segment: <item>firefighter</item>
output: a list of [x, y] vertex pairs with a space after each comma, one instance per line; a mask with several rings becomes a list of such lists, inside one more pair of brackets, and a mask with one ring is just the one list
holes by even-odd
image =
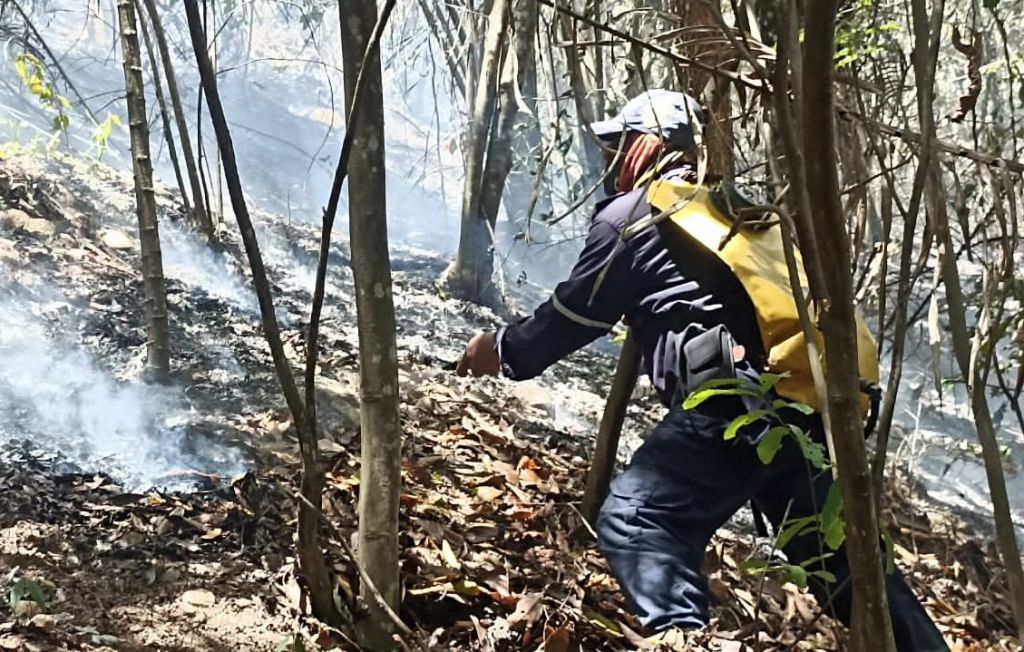
[[[706, 548], [714, 532], [750, 499], [778, 530], [783, 522], [818, 514], [832, 483], [831, 473], [812, 470], [801, 448], [789, 436], [768, 465], [757, 456], [757, 445], [772, 424], [767, 417], [742, 428], [738, 436], [726, 440], [724, 432], [734, 419], [759, 407], [759, 397], [727, 395], [713, 397], [691, 409], [683, 409], [683, 399], [711, 378], [735, 378], [757, 383], [764, 370], [789, 373], [772, 394], [813, 406], [817, 404], [777, 229], [733, 229], [728, 211], [699, 177], [698, 146], [705, 120], [703, 108], [689, 95], [653, 89], [628, 102], [618, 117], [590, 125], [607, 150], [606, 198], [599, 202], [584, 246], [570, 275], [530, 317], [471, 339], [459, 364], [459, 375], [501, 375], [514, 380], [532, 379], [554, 363], [609, 332], [621, 318], [628, 324], [643, 354], [643, 367], [668, 411], [611, 486], [596, 526], [600, 547], [638, 620], [652, 632], [675, 632], [703, 627], [709, 620], [709, 588], [701, 570]], [[818, 532], [791, 538], [782, 551], [791, 565], [809, 561], [809, 585], [823, 609], [849, 624], [851, 603], [848, 563], [842, 548], [826, 557]], [[886, 576], [886, 587], [898, 650], [921, 652], [949, 649], [898, 570]], [[861, 319], [858, 325], [863, 375], [877, 381], [874, 342]], [[782, 409], [785, 420], [824, 440], [821, 416]]]

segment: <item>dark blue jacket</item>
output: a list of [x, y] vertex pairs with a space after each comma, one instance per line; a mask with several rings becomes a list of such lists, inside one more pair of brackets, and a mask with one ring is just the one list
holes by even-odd
[[[748, 360], [757, 360], [763, 350], [751, 301], [732, 271], [715, 255], [667, 220], [624, 241], [619, 238], [624, 226], [652, 213], [644, 190], [637, 190], [600, 201], [583, 249], [568, 279], [556, 287], [551, 298], [537, 309], [533, 315], [498, 331], [497, 344], [504, 376], [521, 381], [538, 375], [552, 364], [607, 333], [622, 317], [630, 327], [643, 355], [644, 368], [666, 406], [676, 390], [682, 342], [716, 325], [725, 324], [737, 342], [746, 348]], [[754, 368], [745, 363], [742, 368], [749, 372]]]

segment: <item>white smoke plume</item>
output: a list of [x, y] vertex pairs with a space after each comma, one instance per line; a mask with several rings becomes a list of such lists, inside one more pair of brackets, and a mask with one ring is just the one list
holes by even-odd
[[[206, 441], [196, 445], [188, 427], [195, 419], [179, 389], [117, 380], [80, 347], [49, 335], [49, 322], [69, 312], [69, 305], [50, 291], [30, 299], [15, 293], [14, 285], [0, 288], [0, 415], [0, 442], [29, 439], [35, 448], [60, 454], [64, 460], [81, 466], [84, 470], [106, 472], [126, 488], [139, 490], [154, 487], [177, 489], [189, 486], [189, 472], [229, 474], [239, 473], [244, 467], [241, 453], [234, 449]], [[0, 274], [10, 279], [9, 271], [0, 266]]]

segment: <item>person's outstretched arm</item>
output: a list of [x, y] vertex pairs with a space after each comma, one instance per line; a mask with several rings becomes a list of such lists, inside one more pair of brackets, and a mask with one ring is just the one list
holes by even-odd
[[628, 246], [618, 246], [620, 234], [617, 228], [599, 215], [594, 221], [583, 249], [567, 280], [558, 284], [549, 300], [544, 303], [529, 317], [501, 329], [496, 333], [481, 334], [471, 340], [459, 365], [459, 375], [496, 375], [500, 372], [511, 379], [523, 380], [537, 376], [549, 366], [608, 332], [635, 301], [637, 296], [636, 279], [633, 274], [633, 255]]

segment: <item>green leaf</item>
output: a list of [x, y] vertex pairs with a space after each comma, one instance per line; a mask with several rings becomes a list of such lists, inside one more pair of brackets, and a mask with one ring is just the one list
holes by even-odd
[[746, 413], [734, 419], [725, 430], [723, 438], [728, 441], [734, 439], [737, 435], [740, 429], [755, 422], [769, 414], [768, 410], [761, 409]]
[[709, 399], [718, 396], [741, 396], [741, 395], [758, 397], [757, 393], [749, 389], [737, 388], [715, 388], [711, 389], [699, 389], [690, 395], [683, 401], [683, 409], [693, 409]]
[[818, 521], [818, 516], [815, 515], [787, 521], [778, 535], [776, 539], [775, 545], [777, 549], [782, 550], [790, 543], [792, 539], [799, 535], [813, 531]]
[[998, 6], [1000, 0], [984, 0], [983, 4], [986, 9], [995, 10]]
[[93, 141], [96, 146], [97, 152], [97, 159], [101, 159], [107, 148], [107, 144], [113, 132], [114, 127], [122, 124], [119, 116], [109, 112], [106, 119], [97, 126], [93, 134]]
[[777, 426], [768, 430], [758, 443], [757, 448], [757, 454], [762, 463], [766, 465], [770, 464], [782, 446], [783, 438], [787, 433], [789, 429], [787, 426]]
[[762, 559], [751, 558], [743, 561], [739, 564], [739, 570], [745, 572], [753, 574], [757, 574], [765, 572], [768, 570], [768, 562]]
[[836, 583], [837, 579], [835, 575], [829, 571], [823, 570], [818, 570], [810, 572], [811, 576], [817, 577], [827, 583], [832, 584]]
[[26, 578], [20, 578], [11, 586], [9, 597], [10, 609], [14, 609], [18, 602], [26, 599], [30, 599], [34, 602], [42, 609], [46, 610], [47, 602], [42, 587], [34, 580]]
[[817, 564], [834, 556], [834, 553], [830, 552], [825, 552], [825, 553], [811, 557], [802, 561], [800, 565], [806, 569], [810, 568], [813, 565]]
[[772, 405], [776, 410], [785, 409], [793, 409], [805, 415], [811, 415], [815, 413], [815, 409], [808, 405], [800, 402], [785, 400], [787, 399], [776, 399]]
[[789, 428], [801, 449], [802, 453], [814, 468], [821, 470], [827, 468], [825, 446], [813, 440], [807, 432], [796, 426], [790, 425]]
[[703, 382], [695, 391], [701, 391], [719, 388], [738, 388], [745, 387], [752, 390], [752, 387], [747, 380], [739, 378], [716, 378]]
[[801, 588], [807, 588], [808, 573], [802, 566], [787, 564], [782, 567], [784, 572], [782, 578], [783, 582], [790, 582]]
[[762, 393], [766, 394], [777, 386], [779, 382], [790, 376], [789, 372], [778, 374], [765, 372], [760, 374], [759, 381], [759, 385]]
[[835, 481], [830, 488], [821, 512], [821, 524], [820, 528], [827, 546], [832, 550], [838, 550], [842, 545], [845, 539], [845, 535], [842, 506], [842, 495], [839, 484]]
[[600, 627], [609, 632], [621, 635], [621, 628], [616, 622], [594, 610], [585, 607], [581, 610], [583, 615], [590, 623]]
[[52, 127], [54, 131], [66, 131], [70, 123], [68, 116], [66, 114], [60, 113], [52, 118]]
[[881, 535], [885, 548], [885, 570], [886, 574], [893, 574], [895, 570], [894, 560], [895, 552], [894, 548], [895, 544], [891, 532], [887, 526], [880, 526]]

